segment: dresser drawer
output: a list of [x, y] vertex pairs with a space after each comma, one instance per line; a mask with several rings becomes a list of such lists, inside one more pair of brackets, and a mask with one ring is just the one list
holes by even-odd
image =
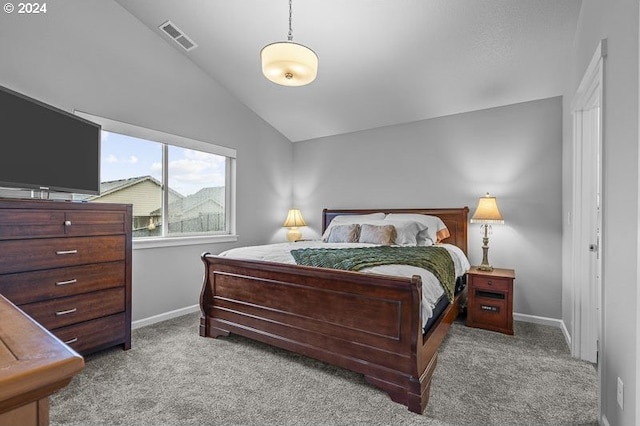
[[125, 214], [122, 212], [96, 211], [75, 211], [66, 213], [65, 218], [67, 224], [66, 231], [66, 236], [86, 236], [110, 234], [125, 234], [125, 225], [131, 227], [131, 224], [125, 222]]
[[56, 238], [25, 240], [16, 240], [0, 241], [0, 270], [4, 274], [9, 273], [38, 270], [120, 260], [125, 260], [125, 236], [120, 234], [115, 236]]
[[82, 353], [90, 349], [94, 349], [100, 347], [108, 347], [119, 343], [123, 343], [125, 339], [126, 320], [125, 313], [120, 313], [72, 325], [51, 330], [54, 335], [78, 352]]
[[491, 277], [487, 277], [475, 276], [471, 279], [473, 279], [473, 287], [476, 288], [486, 289], [492, 291], [502, 291], [504, 292], [509, 291], [512, 281], [513, 280]]
[[22, 305], [18, 307], [46, 328], [52, 329], [69, 325], [124, 311], [125, 309], [125, 287], [116, 288], [98, 291], [80, 295], [66, 297]]
[[26, 209], [5, 209], [0, 211], [0, 239], [20, 238], [25, 237], [31, 238], [65, 236], [65, 211]]
[[70, 211], [54, 209], [49, 210], [25, 209], [9, 209], [0, 211], [0, 240], [5, 239], [56, 237], [65, 236], [84, 236], [118, 234], [123, 234], [127, 231], [126, 226], [132, 226], [126, 222], [125, 213], [121, 211], [108, 211], [86, 210]]
[[62, 297], [115, 287], [124, 286], [126, 278], [124, 260], [115, 262], [99, 263], [86, 265], [10, 274], [0, 276], [0, 293], [17, 305], [36, 302], [43, 300]]

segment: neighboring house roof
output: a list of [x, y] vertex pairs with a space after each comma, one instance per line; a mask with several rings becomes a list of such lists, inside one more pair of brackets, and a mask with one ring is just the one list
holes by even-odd
[[[182, 216], [187, 215], [188, 217], [190, 212], [195, 212], [202, 211], [204, 206], [207, 204], [214, 203], [213, 209], [217, 208], [220, 210], [224, 211], [225, 199], [225, 186], [221, 187], [209, 187], [200, 189], [198, 192], [176, 200], [169, 204], [169, 209], [170, 215], [174, 216], [178, 215]], [[160, 209], [150, 213], [160, 215]], [[212, 211], [211, 206], [203, 210]]]
[[[141, 183], [147, 181], [149, 181], [162, 188], [161, 182], [151, 176], [147, 175], [146, 176], [142, 176], [118, 180], [101, 182], [100, 195], [94, 195], [87, 198], [88, 201], [90, 201], [127, 188]], [[170, 188], [170, 192], [175, 196], [180, 198], [184, 196]]]
[[[202, 212], [209, 212], [224, 211], [225, 201], [225, 186], [219, 187], [211, 187], [203, 188], [191, 195], [185, 196], [174, 190], [170, 189], [171, 196], [169, 206], [170, 216], [186, 217], [197, 216]], [[100, 195], [89, 195], [82, 199], [88, 201], [96, 201], [102, 198], [147, 182], [161, 188], [162, 186], [161, 182], [151, 176], [147, 175], [132, 178], [101, 182], [101, 191]], [[147, 210], [143, 215], [156, 216], [160, 216], [162, 210], [159, 208], [151, 211]]]
[[160, 187], [161, 183], [156, 179], [151, 176], [139, 176], [141, 177], [136, 177], [111, 181], [101, 182], [101, 196], [124, 189], [148, 180], [154, 183]]

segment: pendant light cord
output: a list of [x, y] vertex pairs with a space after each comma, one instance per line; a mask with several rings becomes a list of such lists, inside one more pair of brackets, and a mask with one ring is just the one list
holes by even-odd
[[289, 24], [288, 41], [292, 41], [293, 40], [292, 29], [292, 0], [289, 0]]

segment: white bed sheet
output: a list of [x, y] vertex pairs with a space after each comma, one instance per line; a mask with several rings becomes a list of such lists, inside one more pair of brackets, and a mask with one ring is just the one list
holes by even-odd
[[[370, 247], [375, 245], [356, 243], [329, 243], [313, 240], [315, 241], [301, 241], [293, 243], [282, 243], [235, 248], [222, 252], [219, 256], [242, 259], [268, 261], [289, 264], [296, 264], [295, 260], [291, 254], [291, 250], [306, 248], [337, 248]], [[422, 291], [421, 318], [423, 327], [433, 314], [433, 310], [437, 302], [443, 296], [444, 291], [437, 278], [429, 271], [418, 267], [407, 265], [383, 265], [363, 269], [359, 272], [396, 276], [408, 277], [419, 275], [422, 280]], [[470, 266], [468, 259], [459, 247], [449, 244], [438, 244], [448, 250], [452, 257], [455, 266], [456, 278], [464, 275]]]

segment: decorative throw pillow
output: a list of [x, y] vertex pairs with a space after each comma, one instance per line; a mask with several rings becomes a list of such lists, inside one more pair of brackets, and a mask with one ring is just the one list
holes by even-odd
[[396, 235], [396, 228], [392, 225], [380, 225], [362, 224], [360, 228], [360, 233], [359, 242], [364, 243], [384, 245], [391, 245], [395, 243]]
[[331, 221], [324, 232], [321, 238], [323, 241], [327, 242], [332, 228], [339, 225], [348, 224], [359, 224], [373, 220], [383, 220], [386, 214], [379, 212], [381, 213], [376, 213], [357, 215], [350, 215], [348, 214], [335, 216]]
[[332, 243], [353, 243], [359, 241], [360, 225], [356, 224], [346, 224], [344, 225], [337, 225], [331, 228], [330, 233], [327, 239], [327, 242]]
[[365, 223], [372, 225], [376, 225], [380, 226], [387, 225], [395, 226], [396, 234], [395, 240], [393, 244], [403, 246], [417, 246], [417, 238], [420, 233], [427, 230], [426, 226], [420, 222], [404, 220], [385, 220], [375, 220], [362, 223], [361, 226]]

